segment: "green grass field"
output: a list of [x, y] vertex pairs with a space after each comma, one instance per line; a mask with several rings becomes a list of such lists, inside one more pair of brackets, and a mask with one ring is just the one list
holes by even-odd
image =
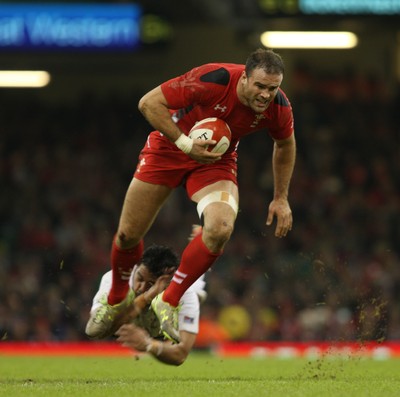
[[207, 354], [194, 352], [181, 367], [173, 367], [162, 364], [150, 357], [144, 356], [139, 358], [129, 357], [28, 357], [0, 356], [0, 396], [15, 397], [45, 396], [50, 397], [77, 396], [104, 397], [142, 396], [147, 397], [182, 397], [247, 396], [256, 397], [265, 396], [272, 397], [321, 396], [325, 397], [351, 396], [396, 397], [400, 396], [400, 359], [395, 359], [380, 361], [369, 359], [353, 358], [289, 359], [262, 358], [258, 359], [244, 358], [220, 358]]

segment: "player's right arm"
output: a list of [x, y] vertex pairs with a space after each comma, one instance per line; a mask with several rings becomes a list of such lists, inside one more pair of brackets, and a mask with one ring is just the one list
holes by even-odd
[[118, 342], [131, 349], [152, 354], [156, 359], [166, 364], [179, 366], [179, 365], [183, 364], [193, 347], [196, 338], [196, 334], [191, 333], [184, 331], [180, 331], [180, 343], [173, 343], [170, 341], [162, 341], [151, 338], [145, 330], [132, 324], [123, 324], [116, 333]]
[[213, 163], [221, 158], [220, 154], [207, 151], [205, 147], [217, 143], [213, 140], [203, 140], [199, 139], [193, 140], [185, 135], [175, 123], [172, 119], [168, 104], [160, 85], [146, 94], [140, 99], [138, 107], [141, 112], [149, 123], [157, 130], [163, 133], [170, 141], [174, 143], [183, 151], [193, 159], [200, 163]]

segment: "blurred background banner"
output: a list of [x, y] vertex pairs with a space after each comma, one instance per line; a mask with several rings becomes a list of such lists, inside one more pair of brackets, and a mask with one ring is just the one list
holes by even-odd
[[139, 20], [141, 12], [140, 7], [134, 4], [76, 4], [72, 3], [56, 4], [14, 4], [0, 4], [0, 49], [17, 49], [22, 51], [43, 50], [67, 50], [71, 49], [87, 51], [94, 50], [131, 50], [138, 46], [140, 42]]

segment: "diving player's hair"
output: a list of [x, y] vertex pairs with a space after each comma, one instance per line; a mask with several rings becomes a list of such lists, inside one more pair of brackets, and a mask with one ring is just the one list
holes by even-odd
[[164, 274], [167, 270], [171, 270], [171, 268], [178, 268], [179, 263], [179, 259], [176, 253], [170, 248], [166, 246], [153, 244], [145, 250], [139, 263], [145, 265], [151, 273], [153, 275], [157, 278]]

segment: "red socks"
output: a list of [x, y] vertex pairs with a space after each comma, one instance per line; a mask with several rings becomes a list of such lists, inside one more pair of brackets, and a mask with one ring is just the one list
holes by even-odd
[[137, 264], [142, 255], [144, 244], [142, 239], [138, 245], [133, 248], [125, 250], [122, 249], [117, 246], [114, 238], [113, 240], [111, 253], [112, 285], [108, 297], [108, 302], [111, 306], [121, 302], [126, 296], [128, 292], [130, 275], [135, 264]]
[[180, 299], [186, 290], [203, 274], [207, 271], [222, 253], [222, 251], [218, 254], [211, 253], [202, 241], [202, 235], [198, 234], [187, 246], [183, 252], [179, 267], [175, 273], [171, 282], [163, 294], [163, 300], [176, 307], [179, 303]]
[[[222, 253], [215, 254], [211, 253], [202, 241], [202, 235], [200, 234], [193, 239], [187, 246], [183, 252], [180, 264], [170, 284], [165, 291], [163, 295], [163, 300], [169, 303], [173, 306], [178, 306], [180, 299], [186, 290], [203, 274], [208, 270]], [[112, 278], [112, 286], [108, 296], [108, 304], [113, 305], [120, 303], [126, 296], [128, 292], [130, 275], [134, 265], [138, 263], [143, 253], [144, 245], [143, 240], [134, 248], [126, 250], [120, 248], [115, 244], [115, 237], [112, 244], [111, 256]]]

